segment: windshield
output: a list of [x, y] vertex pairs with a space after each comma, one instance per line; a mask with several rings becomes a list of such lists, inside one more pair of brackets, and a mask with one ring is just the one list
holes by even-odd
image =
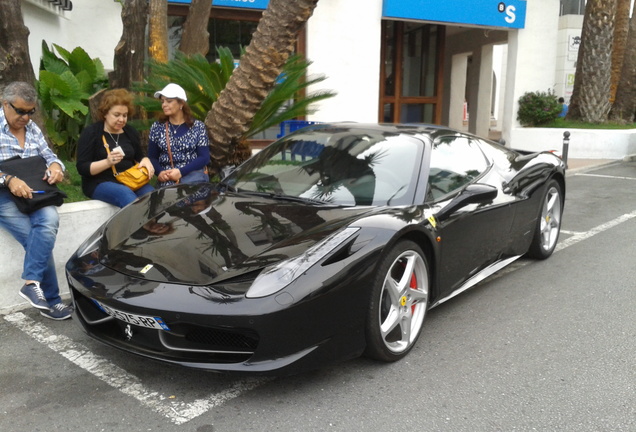
[[356, 205], [365, 206], [372, 205], [376, 206], [412, 204], [416, 181], [419, 170], [423, 146], [422, 142], [412, 137], [378, 130], [341, 127], [335, 128], [318, 127], [291, 134], [264, 149], [242, 165], [223, 182], [241, 192], [264, 193], [315, 200], [335, 205], [350, 206]]

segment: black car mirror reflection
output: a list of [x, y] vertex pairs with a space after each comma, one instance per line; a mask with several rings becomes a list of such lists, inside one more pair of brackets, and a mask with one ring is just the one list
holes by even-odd
[[447, 218], [456, 211], [470, 204], [484, 204], [493, 201], [497, 196], [498, 192], [496, 188], [490, 185], [476, 183], [469, 185], [436, 215], [437, 220], [441, 221]]

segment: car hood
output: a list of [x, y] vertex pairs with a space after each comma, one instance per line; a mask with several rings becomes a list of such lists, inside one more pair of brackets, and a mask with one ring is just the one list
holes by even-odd
[[238, 193], [219, 193], [212, 184], [184, 185], [157, 190], [121, 210], [105, 225], [100, 250], [101, 264], [130, 276], [156, 282], [175, 282], [194, 285], [207, 285], [238, 277], [255, 277], [255, 273], [267, 266], [300, 254], [317, 242], [364, 214], [378, 210], [368, 207], [358, 208], [350, 207], [346, 208], [320, 204], [307, 204]]

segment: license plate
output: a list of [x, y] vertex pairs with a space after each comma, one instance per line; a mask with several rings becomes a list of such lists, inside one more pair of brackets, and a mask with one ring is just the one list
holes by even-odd
[[95, 300], [92, 300], [103, 312], [115, 318], [125, 322], [131, 324], [143, 327], [169, 331], [170, 330], [162, 318], [149, 316], [139, 315], [121, 311], [105, 305]]

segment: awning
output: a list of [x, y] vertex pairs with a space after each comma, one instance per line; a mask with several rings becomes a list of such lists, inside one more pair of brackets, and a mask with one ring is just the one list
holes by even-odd
[[[253, 9], [264, 10], [268, 7], [269, 0], [212, 0], [212, 5], [219, 7], [227, 7], [238, 8]], [[192, 0], [168, 0], [169, 3], [175, 3], [190, 4]]]
[[472, 26], [482, 26], [506, 28], [525, 28], [526, 0], [441, 0], [383, 0], [383, 17], [393, 19], [409, 19], [433, 22], [460, 24]]

